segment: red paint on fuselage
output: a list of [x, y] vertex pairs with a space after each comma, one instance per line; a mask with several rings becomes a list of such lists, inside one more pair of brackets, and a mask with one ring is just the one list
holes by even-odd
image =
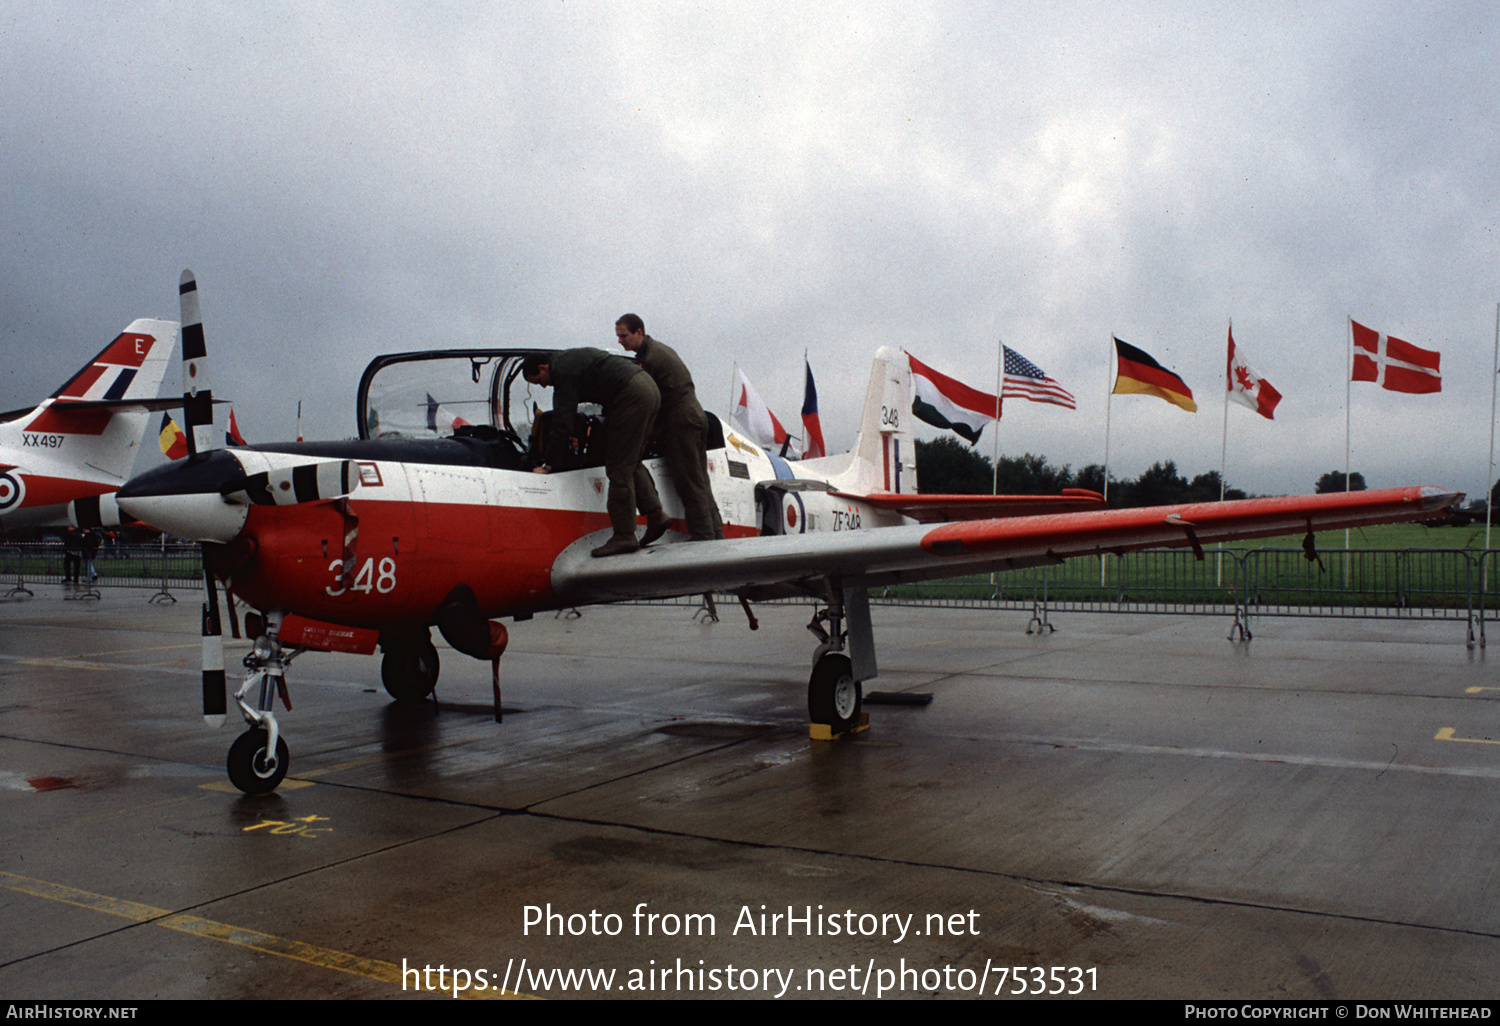
[[77, 478], [64, 478], [22, 473], [25, 489], [25, 496], [20, 508], [63, 505], [75, 500], [115, 491], [118, 485], [111, 483], [93, 482]]
[[343, 575], [342, 556], [345, 518], [334, 503], [252, 507], [240, 537], [253, 539], [256, 553], [230, 575], [235, 594], [259, 609], [284, 609], [330, 623], [381, 629], [405, 629], [430, 623], [436, 608], [454, 587], [463, 583], [473, 588], [484, 617], [524, 614], [557, 607], [550, 580], [551, 567], [563, 549], [578, 539], [609, 527], [606, 513], [426, 502], [353, 500], [348, 504], [359, 525], [349, 575]]

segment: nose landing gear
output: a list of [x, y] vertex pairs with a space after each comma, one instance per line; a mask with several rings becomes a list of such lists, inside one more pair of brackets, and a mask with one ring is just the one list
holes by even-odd
[[[289, 770], [289, 749], [279, 734], [279, 726], [272, 710], [278, 693], [287, 709], [291, 709], [285, 683], [285, 669], [304, 648], [282, 649], [275, 633], [280, 619], [273, 614], [267, 620], [264, 633], [257, 638], [251, 651], [244, 659], [244, 665], [249, 672], [234, 699], [249, 727], [232, 745], [228, 754], [226, 768], [232, 784], [244, 793], [254, 795], [269, 794], [280, 785]], [[256, 705], [252, 708], [245, 699], [256, 690]]]

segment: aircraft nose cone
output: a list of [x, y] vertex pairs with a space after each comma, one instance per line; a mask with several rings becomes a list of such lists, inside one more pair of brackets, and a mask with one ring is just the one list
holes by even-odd
[[227, 502], [220, 493], [221, 485], [244, 475], [244, 469], [230, 452], [219, 450], [153, 469], [128, 481], [116, 495], [119, 508], [128, 515], [166, 533], [202, 542], [229, 542], [239, 534], [248, 516], [248, 506]]

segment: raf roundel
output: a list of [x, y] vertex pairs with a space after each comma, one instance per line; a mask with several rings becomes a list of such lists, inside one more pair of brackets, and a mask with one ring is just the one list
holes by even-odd
[[7, 511], [20, 505], [25, 495], [25, 488], [22, 480], [8, 473], [0, 473], [0, 512]]

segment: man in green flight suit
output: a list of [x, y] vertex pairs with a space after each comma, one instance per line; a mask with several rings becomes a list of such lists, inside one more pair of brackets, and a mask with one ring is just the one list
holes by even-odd
[[639, 364], [656, 382], [662, 398], [658, 424], [657, 451], [667, 460], [679, 496], [684, 506], [687, 529], [692, 540], [711, 540], [724, 538], [721, 518], [708, 478], [706, 448], [706, 416], [696, 396], [693, 380], [684, 363], [673, 349], [645, 334], [643, 320], [635, 314], [625, 314], [615, 324], [616, 337], [622, 347], [635, 355]]
[[606, 419], [605, 469], [609, 485], [606, 502], [613, 533], [608, 542], [592, 551], [595, 558], [633, 552], [640, 547], [635, 533], [637, 508], [647, 517], [647, 541], [661, 536], [670, 524], [651, 477], [640, 460], [660, 407], [660, 394], [651, 376], [629, 361], [594, 348], [579, 348], [551, 353], [534, 354], [524, 359], [521, 373], [527, 382], [554, 389], [552, 420], [545, 443], [545, 464], [533, 469], [540, 474], [568, 468], [573, 464], [567, 445], [574, 432], [579, 402], [596, 403], [603, 407]]

